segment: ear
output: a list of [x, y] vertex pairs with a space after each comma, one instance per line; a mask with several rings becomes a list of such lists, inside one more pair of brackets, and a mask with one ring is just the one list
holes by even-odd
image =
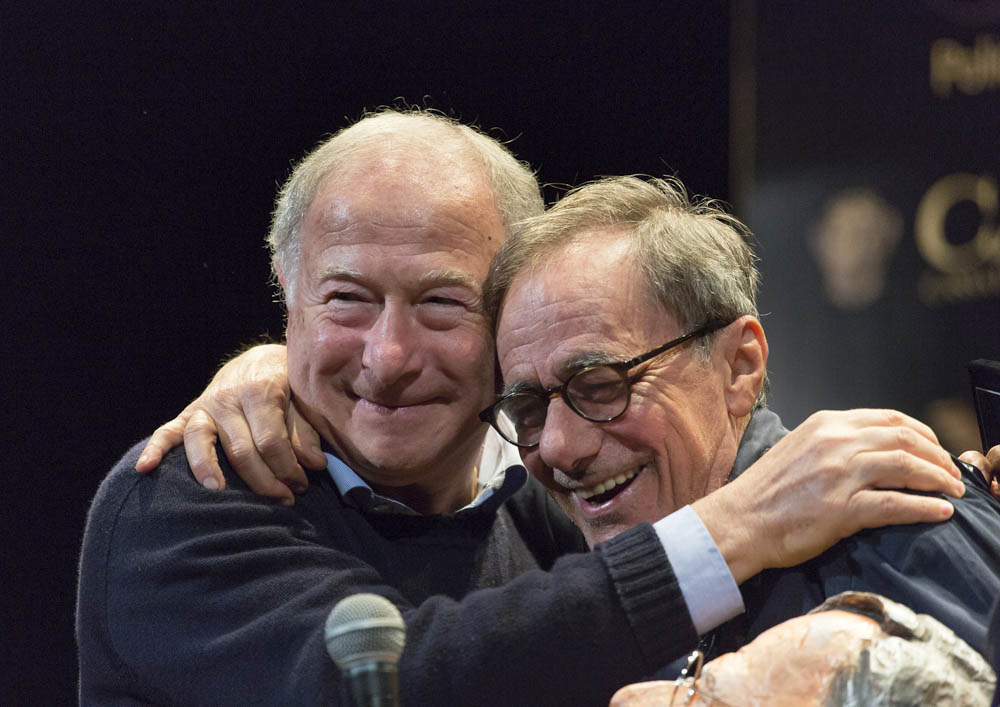
[[727, 327], [723, 336], [719, 338], [728, 371], [724, 392], [727, 409], [732, 417], [738, 419], [748, 415], [752, 410], [765, 381], [768, 347], [765, 335], [759, 320], [752, 316], [746, 315], [738, 319]]

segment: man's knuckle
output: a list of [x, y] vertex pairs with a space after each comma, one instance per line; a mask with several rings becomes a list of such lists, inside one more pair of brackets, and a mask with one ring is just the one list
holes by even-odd
[[917, 446], [921, 437], [914, 429], [904, 426], [899, 426], [895, 428], [897, 445], [902, 449], [912, 449]]
[[278, 406], [283, 408], [287, 398], [283, 386], [277, 385], [270, 381], [255, 381], [245, 386], [243, 393], [246, 400], [254, 405], [271, 406]]
[[835, 465], [838, 454], [842, 447], [844, 440], [842, 435], [833, 430], [827, 429], [824, 433], [817, 435], [814, 439], [813, 445], [816, 452], [823, 457], [826, 463]]
[[290, 447], [287, 438], [284, 434], [274, 431], [269, 430], [260, 434], [257, 440], [257, 447], [264, 456], [270, 456], [280, 454], [284, 452]]
[[832, 411], [826, 410], [822, 410], [814, 413], [807, 418], [807, 422], [813, 426], [823, 427], [830, 424], [834, 420], [835, 415]]
[[228, 409], [238, 408], [240, 399], [241, 389], [238, 385], [232, 384], [222, 384], [214, 387], [203, 395], [203, 406], [214, 406], [219, 408]]
[[159, 426], [154, 434], [158, 436], [163, 435], [171, 435], [183, 431], [184, 425], [182, 421], [176, 418]]
[[288, 390], [285, 385], [270, 380], [267, 385], [267, 389], [265, 395], [270, 402], [281, 405], [284, 408], [289, 401]]
[[889, 492], [878, 492], [875, 505], [877, 512], [875, 519], [879, 521], [886, 520], [892, 517], [898, 510], [898, 504], [896, 496]]
[[232, 461], [235, 466], [241, 466], [247, 464], [253, 459], [255, 452], [252, 446], [242, 442], [237, 441], [232, 443], [227, 451], [228, 458]]
[[899, 411], [888, 409], [880, 411], [886, 425], [895, 427], [898, 426], [905, 426], [907, 418]]
[[909, 478], [914, 472], [914, 461], [910, 455], [901, 448], [895, 448], [890, 453], [890, 463], [895, 469], [903, 474], [905, 478]]
[[204, 411], [200, 411], [192, 415], [185, 428], [185, 433], [197, 433], [214, 432], [214, 423], [211, 417], [207, 415]]

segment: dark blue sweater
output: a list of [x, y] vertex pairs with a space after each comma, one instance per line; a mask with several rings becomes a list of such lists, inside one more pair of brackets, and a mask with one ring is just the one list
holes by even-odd
[[499, 508], [493, 503], [452, 518], [364, 514], [344, 502], [326, 472], [311, 475], [309, 490], [290, 508], [254, 496], [228, 467], [225, 492], [204, 491], [194, 480], [180, 450], [173, 451], [155, 473], [140, 476], [133, 469], [140, 445], [120, 461], [99, 489], [90, 512], [81, 557], [77, 628], [81, 670], [81, 703], [109, 705], [313, 705], [342, 703], [337, 669], [326, 654], [322, 636], [326, 614], [344, 596], [365, 591], [385, 595], [399, 607], [407, 625], [407, 645], [400, 663], [400, 689], [405, 705], [606, 704], [614, 691], [693, 647], [696, 636], [669, 564], [651, 526], [642, 525], [589, 552], [563, 553], [585, 549], [577, 532], [532, 479]]

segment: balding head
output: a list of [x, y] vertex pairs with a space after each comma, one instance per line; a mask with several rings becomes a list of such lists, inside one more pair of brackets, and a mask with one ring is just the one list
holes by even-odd
[[320, 187], [329, 180], [348, 173], [363, 162], [369, 165], [381, 163], [382, 168], [390, 170], [404, 161], [428, 157], [427, 169], [451, 161], [457, 169], [485, 180], [492, 197], [492, 204], [508, 232], [512, 223], [541, 213], [544, 207], [537, 181], [528, 167], [516, 159], [505, 146], [475, 129], [433, 112], [416, 110], [403, 112], [388, 109], [367, 115], [358, 122], [323, 141], [296, 166], [278, 195], [267, 240], [272, 253], [272, 268], [284, 288], [286, 303], [294, 296], [296, 275], [301, 257], [300, 229], [307, 212]]

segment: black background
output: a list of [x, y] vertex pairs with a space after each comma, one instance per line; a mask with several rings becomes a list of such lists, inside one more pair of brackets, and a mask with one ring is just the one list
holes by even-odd
[[[943, 443], [958, 451], [970, 447], [978, 436], [972, 410], [967, 363], [976, 358], [1000, 359], [1000, 288], [951, 301], [923, 301], [919, 295], [920, 280], [937, 272], [921, 257], [915, 235], [916, 212], [926, 192], [940, 179], [954, 172], [1000, 178], [1000, 91], [997, 86], [971, 93], [955, 89], [946, 99], [933, 93], [929, 79], [931, 47], [943, 37], [971, 49], [984, 37], [1000, 43], [1000, 2], [933, 0], [906, 3], [830, 0], [791, 4], [761, 1], [756, 10], [756, 126], [754, 183], [740, 199], [742, 214], [759, 236], [763, 283], [760, 305], [771, 348], [768, 370], [774, 384], [772, 399], [787, 425], [795, 425], [818, 407], [897, 407], [935, 426]], [[826, 295], [821, 271], [807, 241], [821, 219], [826, 202], [847, 190], [860, 188], [877, 193], [899, 216], [903, 234], [885, 260], [885, 290], [872, 302], [855, 310], [835, 306]], [[964, 201], [949, 211], [947, 236], [952, 245], [967, 243], [981, 227], [995, 231], [999, 226], [996, 213], [981, 214], [975, 205]], [[933, 409], [943, 401], [966, 405], [971, 438], [946, 433], [948, 425]], [[953, 277], [969, 282], [988, 271], [1000, 283], [1000, 247], [974, 267]], [[1000, 246], [1000, 231], [992, 239]]]
[[204, 386], [223, 355], [264, 332], [280, 338], [283, 318], [266, 283], [269, 271], [263, 241], [275, 188], [295, 161], [322, 137], [372, 108], [403, 98], [500, 131], [548, 183], [575, 183], [600, 174], [676, 173], [696, 192], [727, 198], [729, 12], [727, 2], [654, 2], [626, 3], [243, 3], [8, 3], [0, 16], [3, 233], [6, 278], [3, 394], [3, 607], [0, 703], [68, 704], [75, 701], [76, 657], [72, 634], [77, 555], [88, 503], [102, 477], [124, 450], [175, 413]]

